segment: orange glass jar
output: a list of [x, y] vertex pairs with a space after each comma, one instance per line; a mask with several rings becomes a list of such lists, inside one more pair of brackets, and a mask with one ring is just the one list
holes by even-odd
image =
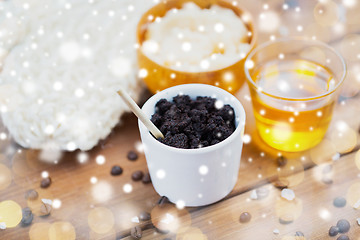
[[[141, 48], [142, 44], [146, 40], [146, 34], [147, 28], [150, 23], [154, 22], [157, 17], [163, 17], [170, 10], [176, 8], [181, 9], [183, 5], [188, 2], [193, 2], [201, 8], [203, 9], [208, 8], [213, 5], [217, 5], [221, 7], [231, 9], [235, 14], [241, 18], [251, 35], [247, 37], [247, 41], [250, 45], [250, 49], [248, 53], [255, 47], [256, 39], [256, 33], [252, 19], [249, 12], [237, 6], [234, 6], [229, 2], [221, 0], [168, 0], [158, 4], [145, 13], [140, 20], [137, 27], [137, 42], [139, 45], [137, 52], [138, 63], [140, 71], [140, 76], [144, 81], [151, 92], [155, 93], [164, 89], [177, 85], [191, 83], [202, 83], [217, 86], [233, 93], [237, 92], [245, 82], [244, 63], [246, 57], [241, 59], [231, 65], [224, 68], [214, 70], [194, 72], [179, 71], [163, 65], [160, 65], [144, 54]], [[141, 70], [145, 71], [141, 75]]]

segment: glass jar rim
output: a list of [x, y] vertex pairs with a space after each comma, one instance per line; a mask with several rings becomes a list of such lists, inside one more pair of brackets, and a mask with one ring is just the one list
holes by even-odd
[[[248, 84], [252, 87], [258, 92], [260, 92], [270, 97], [282, 100], [295, 101], [309, 101], [323, 98], [332, 94], [341, 86], [345, 79], [347, 72], [347, 67], [344, 59], [340, 53], [336, 50], [327, 44], [321, 41], [317, 40], [309, 39], [302, 37], [291, 37], [287, 38], [280, 38], [272, 41], [268, 41], [259, 45], [249, 53], [245, 60], [244, 69]], [[330, 91], [326, 91], [325, 93], [309, 97], [301, 98], [282, 97], [277, 95], [272, 94], [261, 89], [254, 81], [250, 75], [249, 69], [247, 66], [249, 61], [253, 58], [255, 54], [259, 52], [265, 48], [277, 43], [288, 43], [292, 41], [303, 42], [309, 43], [313, 43], [314, 46], [321, 46], [326, 48], [332, 52], [337, 56], [340, 61], [342, 65], [343, 71], [342, 75], [339, 81], [334, 88]]]

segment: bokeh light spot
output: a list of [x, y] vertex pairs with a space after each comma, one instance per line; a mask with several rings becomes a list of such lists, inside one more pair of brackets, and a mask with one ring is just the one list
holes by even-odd
[[302, 200], [298, 198], [295, 199], [291, 201], [282, 198], [278, 198], [276, 201], [275, 207], [276, 215], [282, 220], [287, 222], [291, 222], [294, 221], [300, 217], [302, 213], [303, 207]]
[[114, 216], [112, 212], [108, 209], [104, 207], [99, 207], [92, 209], [88, 216], [88, 223], [90, 228], [96, 233], [103, 234], [108, 232], [113, 228], [114, 224]]
[[99, 202], [105, 202], [109, 200], [112, 197], [113, 193], [113, 189], [111, 185], [107, 182], [105, 181], [101, 181], [92, 186], [92, 198]]
[[126, 193], [128, 193], [132, 192], [133, 188], [131, 184], [125, 184], [123, 187], [123, 191]]
[[199, 168], [199, 172], [201, 175], [205, 175], [208, 174], [209, 169], [208, 168], [206, 165], [201, 165]]
[[360, 34], [352, 34], [345, 36], [341, 42], [340, 48], [343, 56], [346, 60], [353, 61], [359, 61], [360, 47]]
[[357, 133], [352, 129], [344, 122], [341, 123], [344, 123], [339, 125], [330, 132], [330, 138], [335, 147], [335, 150], [340, 153], [346, 153], [352, 151], [355, 147], [357, 143]]
[[310, 150], [310, 153], [311, 159], [314, 163], [319, 165], [320, 164], [330, 162], [332, 161], [332, 157], [337, 153], [336, 150], [336, 149], [333, 143], [327, 139], [324, 139], [322, 142]]
[[333, 1], [329, 0], [321, 2], [320, 2], [315, 6], [314, 11], [314, 16], [317, 23], [323, 26], [331, 26], [335, 24], [339, 19], [339, 13], [337, 4]]
[[67, 222], [54, 222], [50, 227], [48, 231], [49, 239], [50, 240], [72, 240], [76, 239], [76, 234], [75, 229], [71, 223]]
[[6, 165], [0, 164], [0, 190], [2, 190], [6, 188], [11, 184], [12, 180], [12, 175], [11, 171], [5, 166]]
[[347, 192], [346, 199], [349, 205], [350, 206], [356, 209], [360, 209], [360, 182], [356, 182], [349, 187]]
[[48, 234], [51, 224], [49, 223], [44, 222], [41, 222], [37, 223], [33, 223], [31, 227], [29, 232], [29, 236], [30, 240], [49, 240], [49, 232]]
[[[183, 229], [188, 228], [191, 224], [191, 217], [187, 210], [184, 208], [176, 208], [178, 207], [171, 204], [165, 204], [163, 207], [155, 206], [151, 212], [151, 220], [155, 227], [163, 231], [169, 231], [175, 233], [179, 232], [179, 231], [182, 227]], [[180, 200], [179, 205], [185, 205], [185, 203]]]
[[12, 228], [17, 226], [20, 222], [22, 218], [22, 210], [19, 204], [11, 200], [6, 200], [0, 203], [0, 222], [6, 223], [5, 224], [7, 229], [8, 228]]

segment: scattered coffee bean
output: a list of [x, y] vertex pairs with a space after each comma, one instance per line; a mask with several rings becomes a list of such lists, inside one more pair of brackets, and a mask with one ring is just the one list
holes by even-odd
[[345, 235], [341, 235], [336, 239], [339, 240], [349, 240], [351, 239], [347, 236]]
[[243, 214], [242, 212], [239, 219], [240, 223], [246, 223], [250, 221], [251, 219], [251, 214], [247, 212], [243, 212]]
[[137, 181], [141, 180], [142, 179], [144, 174], [143, 173], [143, 172], [139, 170], [134, 172], [133, 172], [132, 176], [132, 180]]
[[304, 237], [305, 236], [301, 231], [297, 231], [295, 234], [296, 237]]
[[[113, 132], [107, 137], [106, 138], [99, 141], [98, 144], [101, 148], [102, 149], [107, 149], [105, 148], [110, 147], [106, 145], [109, 143], [110, 137], [113, 133], [115, 131], [111, 131]], [[113, 144], [108, 144], [111, 146]]]
[[285, 166], [287, 163], [287, 159], [283, 156], [281, 156], [276, 159], [277, 161], [278, 166], [281, 167]]
[[28, 190], [25, 194], [25, 199], [30, 200], [36, 200], [38, 197], [38, 192], [32, 189]]
[[346, 219], [342, 219], [338, 221], [336, 226], [338, 227], [339, 231], [339, 233], [345, 233], [349, 231], [350, 227], [350, 224]]
[[288, 219], [286, 218], [279, 218], [279, 223], [284, 225], [293, 223], [293, 220], [291, 219], [292, 217]]
[[165, 204], [169, 203], [169, 199], [165, 196], [164, 196], [160, 197], [160, 198], [157, 203], [159, 207], [163, 207]]
[[139, 219], [142, 221], [146, 221], [151, 219], [151, 215], [147, 212], [143, 211], [139, 214]]
[[129, 151], [127, 155], [128, 160], [133, 161], [137, 160], [138, 158], [138, 154], [134, 151]]
[[47, 188], [51, 185], [51, 181], [52, 182], [50, 177], [46, 177], [48, 178], [44, 178], [41, 180], [40, 187], [43, 188]]
[[142, 179], [142, 181], [144, 184], [151, 183], [151, 178], [149, 173], [145, 173]]
[[346, 204], [346, 199], [342, 197], [336, 197], [333, 202], [333, 205], [338, 208], [341, 208], [345, 206]]
[[141, 239], [142, 235], [142, 231], [140, 227], [138, 226], [134, 226], [136, 227], [131, 228], [131, 236], [135, 239]]
[[289, 183], [289, 181], [284, 179], [283, 180], [279, 181], [281, 180], [278, 180], [274, 182], [273, 181], [273, 185], [277, 188], [281, 189], [281, 190], [288, 187]]
[[339, 230], [337, 226], [332, 226], [329, 230], [329, 236], [336, 236], [339, 232]]
[[148, 230], [149, 229], [153, 230], [154, 228], [154, 227], [153, 223], [149, 222], [150, 223], [143, 224], [141, 225], [142, 231]]
[[43, 203], [40, 208], [40, 215], [42, 216], [46, 216], [50, 214], [52, 209], [52, 206], [50, 204], [44, 203]]
[[116, 176], [121, 175], [123, 171], [123, 170], [120, 166], [116, 165], [112, 167], [111, 171], [111, 175]]
[[331, 177], [323, 176], [322, 178], [322, 182], [326, 184], [332, 184], [333, 182], [332, 178]]
[[21, 222], [22, 226], [27, 226], [31, 224], [33, 220], [33, 216], [32, 212], [30, 208], [26, 207], [27, 208], [22, 209], [22, 217]]

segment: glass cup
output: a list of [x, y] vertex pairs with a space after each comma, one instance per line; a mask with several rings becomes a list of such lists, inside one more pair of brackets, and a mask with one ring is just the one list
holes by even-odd
[[342, 56], [328, 45], [319, 41], [297, 38], [281, 39], [260, 45], [250, 53], [245, 62], [245, 72], [250, 90], [257, 129], [263, 141], [275, 149], [291, 152], [304, 151], [320, 143], [326, 132], [330, 123], [335, 102], [339, 94], [339, 89], [345, 78], [346, 72], [346, 65]]
[[139, 46], [137, 53], [137, 57], [139, 69], [146, 69], [145, 74], [141, 78], [152, 93], [156, 93], [167, 88], [183, 84], [196, 83], [207, 84], [217, 86], [234, 94], [242, 87], [245, 82], [244, 64], [246, 56], [227, 66], [217, 69], [192, 72], [190, 71], [177, 70], [167, 66], [158, 63], [146, 55], [142, 50], [142, 45], [146, 38], [147, 29], [149, 24], [155, 21], [158, 17], [162, 17], [169, 11], [174, 8], [181, 9], [184, 3], [192, 2], [204, 9], [208, 8], [212, 5], [217, 5], [223, 8], [226, 8], [234, 12], [237, 16], [241, 17], [249, 31], [248, 42], [250, 45], [250, 51], [254, 48], [257, 41], [257, 32], [254, 25], [252, 16], [250, 12], [244, 8], [225, 0], [169, 0], [162, 1], [146, 12], [141, 18], [137, 26], [137, 42]]

